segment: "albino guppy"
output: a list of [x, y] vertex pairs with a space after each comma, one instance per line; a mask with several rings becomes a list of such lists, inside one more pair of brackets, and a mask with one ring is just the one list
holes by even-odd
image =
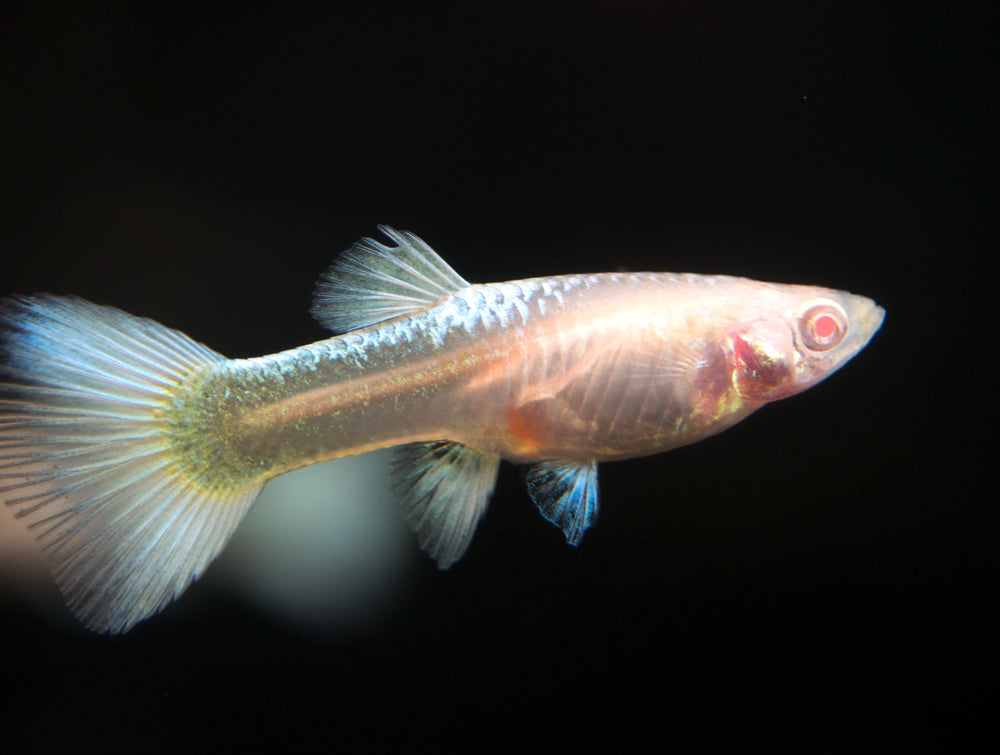
[[735, 277], [645, 273], [571, 275], [480, 285], [469, 285], [417, 236], [381, 226], [395, 248], [365, 238], [341, 256], [319, 282], [312, 311], [323, 325], [342, 335], [270, 356], [232, 361], [156, 322], [75, 298], [45, 294], [4, 300], [0, 314], [0, 496], [36, 529], [55, 580], [73, 612], [94, 631], [124, 632], [180, 595], [218, 554], [268, 479], [314, 462], [400, 445], [391, 468], [403, 511], [422, 546], [444, 569], [463, 556], [491, 496], [501, 458], [527, 465], [527, 489], [541, 512], [576, 546], [597, 515], [597, 462], [657, 453], [705, 438], [736, 423], [766, 403], [798, 393], [827, 377], [861, 350], [881, 325], [885, 311], [868, 298], [819, 287], [765, 283]]

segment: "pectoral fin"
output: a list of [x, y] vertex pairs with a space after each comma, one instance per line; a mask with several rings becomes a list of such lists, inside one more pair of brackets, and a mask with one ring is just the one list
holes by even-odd
[[401, 508], [410, 527], [417, 534], [421, 548], [433, 558], [441, 569], [446, 569], [463, 556], [486, 509], [496, 483], [500, 457], [486, 455], [454, 442], [411, 443], [398, 449], [392, 463], [393, 485], [399, 495]]
[[593, 462], [585, 464], [568, 461], [550, 461], [534, 465], [527, 470], [526, 480], [529, 493], [544, 518], [562, 529], [568, 543], [574, 546], [579, 545], [585, 531], [596, 521], [598, 510], [597, 464]]

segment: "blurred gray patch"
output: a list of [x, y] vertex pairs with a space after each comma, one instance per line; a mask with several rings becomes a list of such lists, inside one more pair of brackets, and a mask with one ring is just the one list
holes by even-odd
[[379, 452], [313, 465], [270, 481], [214, 567], [210, 568], [205, 578], [257, 601], [264, 608], [305, 629], [355, 628], [376, 622], [396, 605], [403, 588], [409, 551], [416, 547], [396, 509], [388, 478], [390, 451]]

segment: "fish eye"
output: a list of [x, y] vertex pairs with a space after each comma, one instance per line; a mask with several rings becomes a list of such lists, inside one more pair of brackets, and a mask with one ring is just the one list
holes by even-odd
[[825, 351], [835, 347], [843, 341], [848, 329], [848, 324], [846, 316], [842, 309], [830, 302], [823, 301], [808, 308], [801, 317], [799, 323], [799, 329], [803, 340], [808, 349], [815, 351]]

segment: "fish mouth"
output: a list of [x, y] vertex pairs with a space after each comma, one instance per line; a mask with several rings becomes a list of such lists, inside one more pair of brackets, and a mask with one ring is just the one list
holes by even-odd
[[874, 335], [878, 332], [885, 318], [886, 310], [867, 297], [850, 295], [848, 310], [850, 326], [850, 331], [841, 351], [841, 356], [838, 362], [838, 368], [865, 348]]
[[866, 299], [867, 307], [860, 317], [861, 330], [865, 335], [865, 344], [879, 330], [884, 320], [887, 311], [870, 299]]
[[875, 312], [877, 316], [874, 326], [874, 330], [878, 330], [880, 328], [885, 316], [886, 311], [883, 307], [876, 305], [875, 308]]
[[864, 346], [868, 341], [880, 328], [885, 318], [886, 310], [871, 299], [864, 296], [843, 292], [841, 303], [848, 315], [849, 327], [849, 338], [858, 344], [859, 348]]

